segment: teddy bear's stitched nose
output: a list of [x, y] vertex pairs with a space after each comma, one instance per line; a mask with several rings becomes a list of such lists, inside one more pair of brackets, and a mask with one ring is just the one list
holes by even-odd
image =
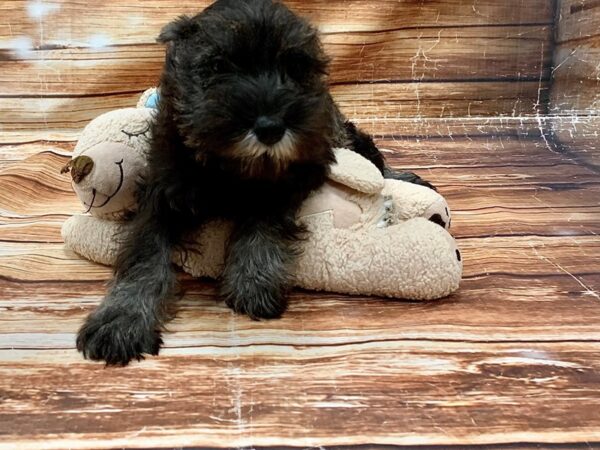
[[70, 167], [71, 175], [73, 180], [76, 184], [80, 182], [92, 171], [94, 164], [93, 160], [89, 156], [82, 155], [72, 159]]

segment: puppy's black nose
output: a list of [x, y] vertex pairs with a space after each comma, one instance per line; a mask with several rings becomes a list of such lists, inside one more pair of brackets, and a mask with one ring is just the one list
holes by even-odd
[[254, 130], [253, 130], [259, 141], [266, 145], [273, 145], [280, 141], [286, 132], [286, 128], [282, 120], [277, 118], [265, 116], [260, 116], [256, 121], [254, 125]]

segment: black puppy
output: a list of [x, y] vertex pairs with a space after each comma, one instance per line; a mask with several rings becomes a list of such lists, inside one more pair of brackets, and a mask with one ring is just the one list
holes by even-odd
[[167, 316], [166, 306], [174, 291], [175, 277], [171, 262], [172, 249], [180, 244], [186, 233], [217, 217], [229, 219], [234, 223], [220, 285], [221, 294], [232, 309], [256, 319], [279, 317], [286, 308], [286, 292], [290, 284], [290, 269], [304, 231], [295, 221], [296, 212], [309, 194], [323, 184], [334, 159], [332, 147], [350, 147], [369, 158], [385, 175], [420, 182], [413, 174], [396, 174], [386, 167], [382, 156], [370, 138], [345, 120], [330, 96], [325, 76], [328, 62], [315, 29], [283, 5], [269, 0], [220, 0], [196, 16], [180, 18], [163, 29], [158, 40], [167, 44], [166, 60], [160, 84], [161, 93], [156, 120], [153, 126], [148, 178], [140, 189], [140, 210], [133, 222], [133, 232], [126, 237], [117, 261], [114, 279], [102, 304], [88, 317], [77, 338], [77, 348], [89, 359], [104, 360], [109, 364], [126, 364], [133, 358], [140, 359], [144, 353], [157, 354], [161, 343], [160, 330]]

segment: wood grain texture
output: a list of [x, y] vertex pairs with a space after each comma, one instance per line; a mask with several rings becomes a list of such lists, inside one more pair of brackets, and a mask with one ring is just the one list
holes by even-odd
[[557, 44], [554, 54], [553, 82], [550, 100], [550, 113], [556, 117], [551, 123], [551, 129], [558, 143], [570, 151], [584, 163], [600, 168], [600, 138], [598, 134], [600, 118], [600, 3], [590, 0], [560, 0], [557, 27]]
[[[599, 344], [530, 344], [521, 349], [505, 344], [478, 344], [392, 341], [387, 343], [369, 343], [310, 347], [262, 346], [166, 350], [161, 360], [153, 360], [124, 369], [98, 371], [95, 365], [82, 363], [72, 351], [43, 351], [47, 367], [38, 371], [36, 363], [40, 351], [16, 351], [10, 366], [1, 367], [0, 386], [12, 399], [4, 408], [11, 425], [7, 438], [18, 437], [21, 448], [34, 448], [41, 443], [29, 434], [32, 427], [42, 430], [51, 422], [56, 438], [47, 448], [86, 448], [129, 445], [132, 439], [139, 446], [213, 446], [289, 445], [294, 446], [373, 444], [461, 444], [465, 439], [478, 444], [518, 441], [550, 442], [595, 440], [600, 437], [595, 429], [600, 399], [595, 394], [600, 384]], [[148, 413], [162, 420], [160, 427], [148, 422]], [[189, 377], [198, 367], [202, 367], [202, 377]], [[340, 433], [340, 428], [353, 430], [352, 436]], [[172, 403], [179, 404], [179, 413], [173, 414]], [[35, 406], [43, 407], [44, 414], [35, 414]], [[529, 424], [527, 432], [522, 429], [523, 421]], [[490, 413], [497, 420], [488, 423]], [[444, 411], [443, 419], [435, 411]], [[6, 383], [12, 379], [20, 385]]]
[[552, 92], [550, 113], [564, 116], [571, 115], [600, 115], [600, 35], [597, 36], [569, 42], [558, 45], [555, 51], [554, 85]]
[[[420, 2], [406, 1], [352, 2], [315, 0], [307, 2], [289, 2], [291, 7], [310, 18], [321, 28], [326, 49], [333, 59], [331, 81], [342, 100], [369, 97], [369, 104], [354, 104], [343, 109], [353, 118], [363, 122], [364, 117], [438, 119], [469, 116], [480, 117], [512, 116], [522, 119], [505, 123], [518, 130], [523, 118], [535, 116], [545, 104], [552, 60], [552, 9], [549, 1], [539, 0], [525, 3], [513, 0], [499, 4], [490, 0], [472, 2], [453, 0]], [[198, 11], [208, 2], [175, 2], [154, 0], [134, 5], [112, 0], [108, 2], [91, 4], [84, 2], [49, 3], [37, 8], [17, 0], [1, 10], [9, 27], [0, 33], [0, 115], [2, 128], [10, 130], [1, 137], [3, 143], [17, 143], [29, 140], [72, 140], [85, 123], [102, 112], [130, 104], [143, 89], [157, 83], [163, 56], [163, 49], [155, 43], [155, 37], [166, 22], [179, 14]], [[404, 127], [411, 134], [423, 133], [425, 122], [410, 120], [388, 126], [387, 130]]]
[[557, 26], [557, 43], [561, 44], [570, 41], [589, 38], [600, 35], [600, 4], [595, 0], [559, 0], [557, 5], [558, 9], [557, 14], [558, 21]]
[[561, 148], [573, 158], [597, 170], [600, 169], [600, 115], [589, 115], [587, 116], [558, 116], [549, 121], [554, 135]]
[[[549, 77], [552, 50], [548, 43], [551, 39], [551, 27], [547, 25], [526, 26], [447, 28], [405, 29], [376, 32], [335, 33], [322, 36], [325, 49], [332, 59], [331, 72], [331, 84], [382, 81], [390, 82], [470, 80], [538, 80], [541, 72], [546, 81]], [[118, 45], [103, 48], [73, 47], [32, 51], [4, 62], [0, 80], [0, 95], [9, 96], [21, 95], [34, 96], [93, 96], [138, 91], [140, 86], [150, 86], [157, 83], [164, 58], [164, 49], [156, 43]]]
[[76, 329], [101, 298], [111, 270], [82, 260], [63, 248], [58, 232], [62, 220], [80, 208], [59, 171], [69, 147], [44, 142], [36, 155], [27, 143], [22, 158], [15, 158], [0, 171], [0, 209], [2, 213], [0, 271], [0, 448], [43, 448], [186, 447], [377, 445], [476, 445], [521, 442], [574, 444], [600, 440], [598, 341], [600, 275], [599, 176], [566, 155], [552, 151], [543, 140], [513, 136], [490, 136], [477, 138], [416, 140], [389, 138], [378, 141], [393, 166], [414, 168], [438, 185], [454, 210], [453, 225], [465, 262], [465, 279], [460, 292], [440, 302], [416, 303], [298, 291], [292, 293], [289, 312], [282, 320], [259, 323], [234, 315], [216, 298], [214, 284], [181, 277], [185, 292], [176, 319], [169, 326], [162, 355], [123, 369], [102, 370], [100, 365], [82, 361], [73, 348]]
[[[553, 21], [553, 5], [546, 0], [507, 0], [500, 3], [495, 0], [478, 0], [476, 4], [469, 0], [433, 0], [425, 2], [410, 0], [378, 0], [376, 4], [369, 0], [291, 0], [286, 2], [291, 8], [312, 21], [325, 33], [363, 32], [405, 28], [457, 27], [487, 25], [501, 26], [506, 25], [549, 24]], [[173, 2], [166, 0], [147, 0], [143, 2], [127, 3], [120, 0], [112, 0], [94, 3], [79, 1], [59, 2], [48, 2], [47, 15], [48, 21], [66, 24], [69, 28], [48, 26], [40, 35], [40, 19], [28, 7], [28, 1], [16, 0], [0, 4], [0, 13], [11, 26], [0, 28], [0, 38], [8, 40], [20, 35], [31, 36], [35, 46], [51, 43], [69, 46], [74, 44], [89, 45], [90, 34], [109, 36], [114, 44], [141, 43], [153, 43], [161, 27], [171, 18], [184, 14], [194, 14], [212, 2], [206, 0]]]
[[[180, 276], [186, 294], [178, 303], [178, 313], [165, 336], [165, 348], [206, 346], [299, 345], [324, 346], [335, 344], [400, 340], [421, 340], [463, 342], [511, 342], [515, 343], [579, 341], [596, 343], [599, 339], [597, 298], [590, 294], [600, 289], [600, 279], [596, 266], [594, 274], [574, 271], [570, 275], [547, 262], [545, 274], [538, 277], [519, 276], [515, 273], [488, 273], [466, 278], [460, 291], [441, 302], [415, 303], [373, 298], [340, 296], [332, 293], [311, 293], [300, 291], [291, 293], [290, 311], [280, 320], [257, 324], [240, 317], [233, 318], [224, 304], [218, 301], [213, 283], [191, 280], [186, 276]], [[8, 313], [1, 319], [0, 350], [73, 349], [75, 334], [83, 319], [97, 305], [105, 291], [105, 280], [74, 280], [77, 274], [62, 283], [47, 281], [28, 282], [8, 281], [2, 285], [0, 304]], [[231, 343], [233, 326], [235, 326], [235, 345]], [[531, 321], [534, 310], [535, 322]]]
[[[478, 123], [483, 123], [487, 120], [481, 116], [493, 115], [495, 120], [503, 116], [518, 128], [522, 116], [533, 116], [540, 105], [539, 96], [544, 97], [548, 89], [547, 83], [535, 82], [508, 83], [501, 82], [447, 83], [380, 83], [333, 86], [332, 91], [341, 108], [348, 117], [360, 123], [375, 121], [384, 122], [388, 129], [399, 129], [394, 124], [404, 120], [409, 132], [415, 133], [415, 119], [423, 118], [449, 119], [466, 117], [480, 119]], [[104, 112], [134, 105], [142, 92], [133, 92], [123, 94], [91, 96], [70, 98], [58, 97], [5, 97], [0, 104], [0, 126], [8, 129], [0, 137], [0, 143], [19, 143], [33, 140], [74, 141], [84, 126], [91, 120]], [[461, 120], [459, 126], [465, 127], [465, 122]]]

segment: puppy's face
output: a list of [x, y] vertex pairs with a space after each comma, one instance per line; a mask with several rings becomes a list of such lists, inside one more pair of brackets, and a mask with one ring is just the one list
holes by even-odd
[[327, 62], [315, 29], [284, 6], [267, 0], [220, 0], [193, 18], [182, 17], [164, 28], [158, 40], [168, 43], [167, 58], [161, 86], [163, 100], [170, 103], [173, 118], [185, 143], [199, 160], [215, 155], [236, 168], [244, 177], [271, 177], [280, 174], [293, 162], [329, 163], [331, 155], [333, 104], [327, 88], [325, 77]]

